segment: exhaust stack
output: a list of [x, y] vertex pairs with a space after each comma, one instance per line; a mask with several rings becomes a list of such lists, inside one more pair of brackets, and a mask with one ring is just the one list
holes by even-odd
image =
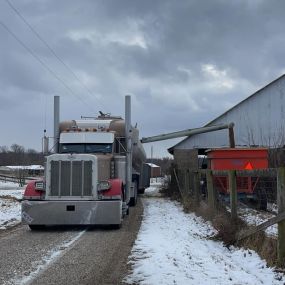
[[44, 130], [44, 136], [42, 140], [42, 149], [43, 153], [45, 156], [49, 154], [49, 137], [46, 136], [46, 130]]
[[60, 97], [58, 96], [54, 96], [54, 144], [53, 148], [55, 153], [58, 153], [59, 149], [59, 132], [60, 114]]
[[130, 199], [130, 195], [132, 179], [132, 137], [131, 116], [131, 97], [132, 96], [129, 95], [125, 96], [125, 136], [127, 149], [126, 154], [126, 202], [128, 203]]

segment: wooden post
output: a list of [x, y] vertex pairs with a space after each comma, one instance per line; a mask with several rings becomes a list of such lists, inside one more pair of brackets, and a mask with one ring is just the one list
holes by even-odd
[[185, 180], [186, 190], [185, 194], [188, 199], [190, 196], [190, 173], [189, 169], [187, 169], [185, 175]]
[[188, 191], [188, 184], [187, 173], [187, 169], [185, 169], [184, 172], [184, 195], [187, 195]]
[[178, 188], [182, 199], [182, 201], [184, 197], [183, 194], [182, 189], [181, 189], [178, 177], [176, 171], [175, 167], [173, 170], [173, 171], [177, 185]]
[[193, 174], [193, 183], [194, 193], [194, 197], [195, 203], [197, 203], [198, 205], [200, 198], [200, 175], [196, 170]]
[[228, 173], [229, 183], [230, 197], [231, 215], [232, 219], [236, 219], [237, 217], [237, 194], [236, 177], [236, 171], [234, 170], [229, 170]]
[[189, 196], [191, 196], [192, 200], [195, 194], [194, 183], [194, 174], [193, 170], [189, 170]]
[[[282, 167], [278, 169], [277, 182], [277, 197], [278, 213], [281, 213], [285, 211], [285, 167]], [[277, 254], [278, 262], [279, 266], [284, 266], [285, 264], [285, 222], [284, 220], [278, 223], [278, 235], [277, 250]]]
[[216, 192], [214, 188], [213, 181], [213, 177], [211, 169], [206, 171], [207, 189], [208, 203], [212, 210], [216, 211], [217, 207], [217, 199]]
[[231, 124], [231, 125], [228, 130], [229, 130], [229, 140], [230, 148], [235, 148], [235, 144], [234, 131], [234, 124]]
[[280, 213], [276, 216], [259, 225], [249, 229], [250, 230], [242, 230], [242, 231], [237, 233], [236, 240], [238, 241], [248, 237], [260, 231], [264, 230], [269, 227], [275, 224], [285, 220], [285, 212], [281, 212], [283, 213]]

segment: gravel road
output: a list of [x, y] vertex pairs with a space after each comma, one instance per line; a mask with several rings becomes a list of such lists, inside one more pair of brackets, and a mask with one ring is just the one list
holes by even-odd
[[95, 228], [91, 229], [81, 228], [63, 228], [65, 229], [53, 228], [42, 231], [30, 231], [27, 226], [18, 226], [10, 230], [0, 232], [0, 284], [101, 284], [122, 284], [122, 279], [127, 273], [128, 268], [127, 263], [127, 259], [138, 232], [142, 219], [143, 207], [140, 199], [137, 206], [130, 209], [130, 215], [125, 218], [121, 229], [117, 230], [105, 228]]

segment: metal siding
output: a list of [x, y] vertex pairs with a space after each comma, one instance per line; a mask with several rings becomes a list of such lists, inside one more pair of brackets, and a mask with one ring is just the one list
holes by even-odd
[[[252, 96], [248, 98], [230, 110], [207, 125], [208, 126], [224, 123], [234, 122], [235, 124], [234, 130], [235, 136], [236, 146], [248, 146], [255, 145], [269, 147], [283, 146], [285, 142], [284, 132], [285, 128], [285, 99], [284, 95], [285, 89], [285, 77], [281, 77], [280, 79], [267, 86]], [[219, 147], [229, 147], [228, 130], [222, 130], [215, 132], [195, 135], [186, 139], [174, 147], [176, 149], [202, 148]]]

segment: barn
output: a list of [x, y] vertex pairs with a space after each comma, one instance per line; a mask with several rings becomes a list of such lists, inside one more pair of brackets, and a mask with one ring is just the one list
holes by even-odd
[[[285, 160], [283, 153], [283, 148], [285, 144], [285, 74], [273, 81], [233, 107], [204, 126], [211, 126], [233, 122], [235, 124], [234, 129], [236, 147], [268, 147], [274, 149], [279, 149], [278, 156], [279, 160]], [[228, 130], [224, 129], [215, 132], [191, 135], [169, 149], [169, 153], [173, 154], [175, 162], [182, 168], [195, 168], [199, 165], [198, 154], [203, 155], [207, 149], [212, 148], [229, 147]]]

